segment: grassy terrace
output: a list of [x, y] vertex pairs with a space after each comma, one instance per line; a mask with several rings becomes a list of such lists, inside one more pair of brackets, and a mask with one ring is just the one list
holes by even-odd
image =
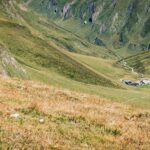
[[140, 73], [146, 74], [148, 76], [150, 73], [150, 51], [146, 51], [137, 55], [135, 55], [131, 57], [126, 58], [125, 61], [127, 61], [128, 64], [134, 68], [135, 68], [136, 71]]

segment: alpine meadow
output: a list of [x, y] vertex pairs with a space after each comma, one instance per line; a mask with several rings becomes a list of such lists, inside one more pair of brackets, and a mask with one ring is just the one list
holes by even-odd
[[150, 0], [0, 0], [0, 150], [150, 150]]

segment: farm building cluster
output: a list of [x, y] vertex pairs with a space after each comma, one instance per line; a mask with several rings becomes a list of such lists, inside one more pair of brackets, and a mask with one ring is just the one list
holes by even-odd
[[150, 79], [142, 79], [140, 80], [135, 81], [133, 80], [122, 80], [122, 84], [123, 83], [127, 85], [133, 86], [137, 86], [150, 85]]

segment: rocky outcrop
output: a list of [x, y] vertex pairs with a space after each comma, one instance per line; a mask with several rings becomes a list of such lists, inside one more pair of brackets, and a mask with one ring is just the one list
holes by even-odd
[[26, 72], [24, 68], [16, 61], [14, 57], [12, 57], [7, 48], [6, 48], [2, 45], [0, 43], [0, 74], [1, 74], [5, 76], [15, 76], [22, 77], [22, 78], [26, 77]]

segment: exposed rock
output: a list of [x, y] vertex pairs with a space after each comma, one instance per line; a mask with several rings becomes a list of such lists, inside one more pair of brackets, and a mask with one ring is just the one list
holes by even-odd
[[70, 4], [66, 4], [63, 9], [63, 14], [64, 16], [67, 15], [67, 11], [68, 12], [70, 8]]
[[57, 1], [55, 0], [51, 0], [51, 5], [56, 6], [57, 5]]
[[150, 0], [149, 2], [145, 9], [146, 13], [146, 14], [150, 12]]
[[20, 114], [16, 112], [15, 112], [11, 114], [10, 115], [11, 118], [19, 119], [20, 118]]
[[88, 4], [88, 8], [89, 10], [92, 14], [95, 13], [96, 9], [96, 5], [95, 2], [91, 2]]
[[17, 72], [18, 74], [19, 75], [23, 77], [27, 76], [26, 75], [26, 70], [23, 68], [22, 67], [15, 59], [14, 56], [13, 58], [9, 52], [9, 50], [2, 45], [0, 43], [0, 74], [9, 75], [13, 75], [11, 76], [15, 75], [11, 72]]
[[40, 118], [39, 121], [39, 123], [44, 124], [45, 121], [44, 118]]
[[87, 24], [87, 21], [85, 19], [84, 24]]
[[106, 30], [107, 29], [105, 24], [101, 24], [99, 29], [99, 33], [100, 35], [104, 33]]

